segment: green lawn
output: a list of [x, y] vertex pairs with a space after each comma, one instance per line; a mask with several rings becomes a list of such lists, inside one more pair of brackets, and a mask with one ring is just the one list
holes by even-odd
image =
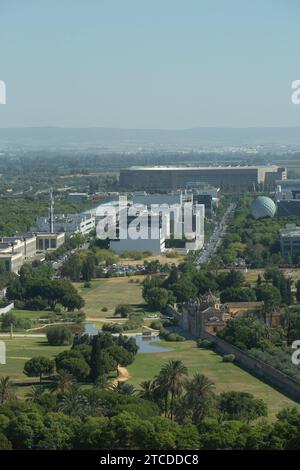
[[41, 318], [43, 319], [47, 319], [54, 312], [48, 311], [37, 311], [29, 310], [13, 309], [12, 312], [15, 315], [19, 318], [27, 319], [32, 321], [36, 321], [38, 322]]
[[[247, 282], [254, 286], [256, 283], [258, 275], [260, 274], [263, 280], [264, 269], [249, 269], [247, 273], [244, 274]], [[300, 278], [300, 269], [296, 268], [283, 268], [285, 269], [280, 269], [284, 274], [286, 277], [290, 277], [294, 282], [294, 286]]]
[[269, 417], [273, 419], [278, 411], [284, 407], [289, 406], [300, 406], [285, 396], [266, 384], [257, 379], [234, 364], [222, 362], [222, 358], [211, 350], [200, 349], [195, 346], [195, 342], [191, 341], [181, 343], [159, 342], [160, 346], [172, 347], [172, 351], [161, 353], [142, 353], [137, 355], [133, 364], [128, 369], [131, 377], [129, 381], [137, 387], [144, 380], [150, 380], [158, 373], [163, 364], [172, 359], [182, 360], [189, 370], [190, 377], [196, 372], [202, 373], [211, 379], [215, 384], [217, 393], [224, 391], [234, 390], [252, 393], [255, 397], [263, 399], [267, 403], [269, 412]]
[[68, 348], [68, 346], [49, 346], [46, 339], [42, 338], [16, 337], [12, 339], [0, 336], [0, 340], [5, 341], [6, 347], [6, 365], [0, 365], [0, 376], [4, 376], [8, 375], [15, 383], [26, 382], [38, 382], [38, 378], [30, 378], [23, 374], [24, 363], [29, 359], [35, 356], [40, 356], [40, 355], [53, 358], [58, 354]]
[[[193, 341], [187, 341], [183, 343], [175, 343], [159, 342], [160, 346], [172, 347], [172, 351], [156, 353], [141, 353], [137, 355], [134, 362], [129, 368], [130, 382], [137, 387], [144, 380], [152, 379], [157, 374], [164, 363], [171, 359], [181, 359], [188, 368], [190, 376], [197, 371], [201, 372], [215, 382], [217, 392], [229, 390], [248, 391], [258, 398], [265, 400], [268, 406], [270, 418], [274, 418], [277, 412], [285, 406], [300, 406], [283, 395], [233, 364], [223, 363], [221, 357], [209, 350], [197, 349]], [[56, 347], [48, 345], [46, 340], [42, 338], [1, 338], [6, 342], [7, 354], [7, 365], [0, 365], [0, 376], [9, 376], [18, 385], [29, 385], [33, 383], [38, 383], [38, 378], [28, 378], [23, 373], [24, 362], [32, 357], [41, 355], [53, 358], [68, 347], [64, 346]], [[28, 387], [17, 387], [17, 394], [22, 397], [28, 391]]]
[[[91, 281], [91, 288], [84, 288], [82, 283], [74, 283], [74, 285], [85, 300], [85, 305], [84, 310], [86, 314], [87, 318], [98, 319], [102, 319], [113, 315], [115, 308], [118, 304], [130, 304], [137, 310], [141, 310], [143, 307], [144, 301], [142, 297], [142, 286], [134, 282], [130, 282], [130, 280], [143, 280], [143, 276], [133, 276], [131, 277], [125, 277], [101, 279]], [[103, 306], [107, 308], [107, 312], [102, 311]]]

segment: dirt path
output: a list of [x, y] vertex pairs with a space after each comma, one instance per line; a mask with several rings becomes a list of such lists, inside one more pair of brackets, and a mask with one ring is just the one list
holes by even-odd
[[58, 326], [71, 325], [75, 324], [75, 322], [52, 322], [54, 323], [49, 323], [38, 327], [30, 328], [32, 329], [27, 329], [26, 332], [34, 331], [43, 329], [54, 326]]
[[107, 322], [111, 323], [116, 322], [121, 323], [119, 322], [124, 322], [128, 319], [126, 318], [122, 318], [116, 317], [118, 318], [99, 317], [86, 317], [85, 321], [92, 322]]
[[118, 366], [118, 370], [119, 374], [112, 382], [113, 385], [117, 384], [119, 382], [123, 382], [127, 381], [130, 377], [128, 370], [124, 367]]

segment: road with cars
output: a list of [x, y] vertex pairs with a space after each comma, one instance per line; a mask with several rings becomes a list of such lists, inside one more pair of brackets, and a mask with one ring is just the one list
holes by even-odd
[[203, 248], [197, 257], [195, 261], [196, 266], [199, 267], [204, 263], [208, 263], [211, 259], [216, 253], [219, 246], [226, 232], [228, 225], [228, 221], [234, 212], [237, 204], [232, 201], [227, 208], [220, 222], [216, 225], [212, 234], [210, 238], [207, 243], [205, 243]]

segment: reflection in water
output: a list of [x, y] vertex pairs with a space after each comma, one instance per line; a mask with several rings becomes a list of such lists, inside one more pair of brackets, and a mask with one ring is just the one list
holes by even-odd
[[[149, 338], [149, 337], [145, 338], [141, 335], [131, 334], [123, 334], [129, 337], [134, 337], [139, 348], [139, 353], [147, 353], [166, 352], [171, 350], [170, 348], [159, 346], [157, 343], [161, 342], [159, 336]], [[101, 329], [90, 323], [85, 323], [85, 333], [92, 335], [96, 335]]]

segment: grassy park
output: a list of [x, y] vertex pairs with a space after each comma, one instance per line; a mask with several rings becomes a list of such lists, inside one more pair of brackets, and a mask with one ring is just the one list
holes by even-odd
[[67, 346], [49, 346], [46, 339], [42, 337], [18, 337], [16, 336], [11, 339], [7, 337], [0, 337], [0, 340], [4, 341], [6, 345], [6, 365], [0, 365], [0, 375], [4, 376], [8, 375], [16, 383], [26, 383], [38, 382], [38, 378], [30, 378], [23, 374], [24, 363], [31, 358], [37, 356], [45, 356], [53, 359], [59, 353], [68, 348]]
[[[129, 277], [116, 277], [104, 279], [99, 279], [91, 281], [91, 288], [84, 288], [82, 283], [73, 283], [86, 302], [84, 309], [87, 319], [98, 320], [102, 320], [107, 317], [111, 317], [114, 313], [115, 307], [120, 304], [127, 304], [132, 305], [135, 309], [140, 311], [141, 307], [144, 303], [142, 296], [142, 288], [140, 284], [143, 280], [143, 276], [133, 276]], [[102, 311], [103, 308], [107, 308], [107, 311]]]
[[[248, 282], [253, 285], [256, 283], [258, 275], [261, 275], [262, 279], [263, 278], [264, 270], [262, 269], [249, 269], [247, 273], [244, 274], [247, 282]], [[285, 276], [291, 278], [294, 282], [295, 284], [300, 278], [300, 269], [294, 268], [284, 268], [280, 270], [283, 271]]]
[[[234, 364], [222, 362], [222, 358], [210, 350], [198, 349], [192, 340], [181, 343], [160, 342], [159, 345], [170, 348], [170, 351], [155, 353], [141, 353], [137, 355], [133, 364], [128, 368], [130, 376], [129, 381], [137, 388], [142, 381], [153, 379], [164, 363], [171, 359], [181, 359], [188, 368], [190, 376], [197, 371], [202, 373], [212, 380], [215, 384], [217, 392], [233, 390], [251, 392], [256, 398], [261, 398], [268, 404], [269, 416], [272, 420], [280, 409], [287, 406], [300, 406], [271, 387], [257, 379]], [[18, 387], [17, 394], [22, 398], [29, 388], [20, 386], [39, 382], [37, 378], [30, 378], [23, 374], [24, 363], [32, 357], [40, 355], [53, 358], [68, 347], [49, 346], [45, 338], [19, 337], [10, 338], [0, 337], [6, 343], [7, 357], [6, 365], [0, 365], [0, 376], [9, 375]]]
[[252, 393], [255, 397], [263, 399], [267, 404], [269, 412], [269, 418], [274, 419], [278, 411], [284, 407], [291, 406], [300, 406], [282, 394], [232, 363], [222, 363], [222, 357], [210, 350], [200, 349], [196, 347], [194, 341], [188, 341], [181, 343], [160, 342], [159, 346], [165, 346], [173, 350], [162, 353], [142, 353], [137, 355], [133, 364], [128, 368], [130, 376], [129, 382], [137, 387], [143, 380], [152, 380], [158, 373], [163, 364], [172, 359], [182, 360], [189, 370], [189, 375], [193, 375], [196, 372], [201, 372], [215, 383], [216, 388], [216, 392], [229, 391], [234, 390]]
[[[172, 349], [170, 351], [155, 353], [141, 353], [137, 355], [133, 364], [128, 368], [130, 376], [129, 381], [137, 388], [142, 381], [153, 379], [158, 373], [163, 364], [172, 359], [181, 359], [188, 368], [190, 376], [197, 371], [202, 373], [212, 380], [215, 384], [217, 392], [233, 390], [250, 392], [258, 398], [264, 399], [268, 406], [270, 418], [274, 418], [277, 412], [283, 407], [296, 405], [293, 401], [288, 398], [235, 365], [230, 363], [223, 363], [222, 358], [212, 351], [197, 348], [192, 340], [180, 343], [160, 342], [160, 346], [164, 346]], [[142, 296], [141, 276], [135, 276], [92, 280], [90, 288], [84, 288], [82, 283], [74, 283], [86, 303], [84, 308], [88, 322], [102, 322], [113, 315], [115, 308], [118, 304], [130, 304], [137, 311], [147, 311]], [[7, 351], [7, 365], [0, 365], [0, 375], [9, 375], [16, 384], [24, 385], [37, 382], [39, 380], [26, 377], [23, 373], [24, 363], [32, 357], [40, 355], [54, 358], [57, 354], [66, 349], [66, 346], [59, 347], [49, 346], [45, 337], [15, 337], [11, 339], [7, 337], [0, 338], [5, 340]], [[47, 316], [47, 312], [19, 311], [14, 312], [25, 318], [36, 321]], [[18, 387], [18, 395], [23, 396], [26, 391], [27, 387]], [[108, 311], [102, 311], [105, 306]]]

